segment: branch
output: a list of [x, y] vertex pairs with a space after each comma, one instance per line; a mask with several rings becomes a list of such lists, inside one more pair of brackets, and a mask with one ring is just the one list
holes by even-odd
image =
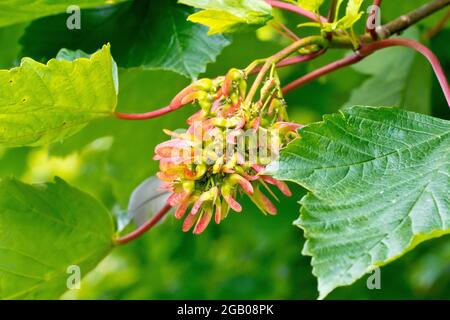
[[292, 41], [297, 41], [301, 39], [296, 35], [296, 34], [280, 21], [278, 21], [274, 20], [274, 22], [270, 24], [275, 30], [283, 36]]
[[[377, 39], [384, 39], [389, 37], [406, 29], [410, 26], [425, 18], [450, 4], [450, 0], [434, 0], [382, 26], [376, 28]], [[301, 47], [312, 43], [306, 44], [303, 39], [293, 43], [288, 47], [268, 59], [262, 59], [258, 60], [258, 64], [263, 61], [265, 61], [251, 89], [247, 100], [252, 99], [256, 91], [265, 74], [272, 64], [280, 63], [280, 66], [290, 65], [295, 63], [304, 62], [303, 58], [296, 57], [291, 60], [286, 59], [284, 62], [280, 62]], [[183, 97], [187, 95], [190, 88], [188, 87], [178, 94], [176, 98], [170, 105], [161, 109], [146, 113], [138, 114], [115, 113], [116, 117], [120, 119], [131, 120], [141, 120], [154, 118], [171, 112], [181, 107], [190, 101], [185, 100], [181, 101]], [[292, 4], [273, 0], [267, 0], [265, 1], [274, 7], [295, 12], [317, 22], [319, 18], [313, 13], [309, 11]], [[320, 40], [319, 37], [315, 37], [315, 42], [325, 48], [325, 47], [346, 48], [353, 49], [353, 44], [345, 38], [336, 36], [330, 41], [324, 39]], [[366, 34], [359, 38], [361, 44], [373, 42], [372, 35]], [[326, 22], [328, 18], [320, 17], [321, 22]], [[323, 43], [327, 43], [326, 47]]]
[[127, 235], [119, 238], [115, 239], [114, 243], [118, 245], [122, 245], [134, 240], [139, 237], [154, 226], [169, 212], [172, 207], [168, 204], [166, 204], [155, 216], [143, 225], [134, 231]]
[[[436, 12], [450, 4], [450, 0], [434, 0], [430, 2], [382, 26], [376, 28], [376, 33], [379, 39], [384, 39], [388, 38], [392, 35], [400, 32], [415, 24], [421, 20]], [[359, 39], [363, 42], [372, 42], [371, 35], [365, 35]]]
[[303, 85], [308, 83], [313, 80], [337, 70], [350, 65], [354, 64], [358, 62], [364, 58], [358, 51], [357, 53], [334, 62], [327, 65], [321, 68], [317, 69], [306, 75], [290, 83], [282, 88], [283, 95]]
[[123, 120], [143, 120], [155, 118], [171, 112], [177, 109], [170, 106], [167, 106], [160, 109], [146, 113], [132, 114], [117, 112], [115, 114], [116, 117]]
[[283, 93], [287, 93], [298, 87], [324, 75], [345, 67], [356, 63], [360, 61], [364, 58], [377, 51], [384, 48], [396, 46], [402, 46], [411, 48], [419, 52], [424, 56], [425, 56], [432, 66], [438, 80], [440, 84], [448, 104], [450, 108], [450, 88], [443, 69], [438, 59], [430, 49], [416, 41], [409, 39], [387, 39], [374, 42], [374, 43], [362, 45], [359, 51], [353, 55], [334, 62], [310, 73], [288, 84], [282, 89]]

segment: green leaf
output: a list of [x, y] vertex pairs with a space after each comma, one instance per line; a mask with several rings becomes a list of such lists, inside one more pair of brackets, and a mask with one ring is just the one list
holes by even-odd
[[330, 23], [322, 23], [312, 22], [299, 24], [298, 27], [304, 27], [308, 26], [321, 28], [324, 32], [331, 32], [340, 29], [351, 29], [362, 16], [364, 12], [360, 11], [363, 0], [348, 0], [345, 12], [345, 16], [339, 19], [340, 8], [344, 0], [338, 0], [336, 4], [335, 21]]
[[47, 60], [55, 55], [61, 47], [73, 50], [81, 49], [86, 52], [92, 52], [108, 41], [112, 46], [112, 53], [119, 66], [127, 68], [140, 67], [147, 69], [169, 70], [194, 79], [201, 73], [205, 72], [207, 64], [214, 61], [220, 53], [231, 41], [221, 35], [208, 36], [206, 27], [188, 22], [187, 18], [194, 10], [188, 7], [176, 4], [175, 0], [159, 1], [138, 0], [117, 5], [81, 11], [82, 25], [80, 30], [70, 30], [61, 27], [67, 15], [58, 15], [38, 20], [30, 24], [21, 40], [23, 47], [23, 55], [32, 57], [38, 60]]
[[0, 299], [56, 299], [67, 290], [68, 266], [79, 266], [82, 277], [96, 266], [108, 253], [111, 249], [114, 232], [114, 224], [111, 215], [97, 200], [74, 188], [59, 179], [54, 183], [42, 185], [29, 185], [13, 180], [5, 179], [0, 182], [0, 274], [1, 284]]
[[[123, 2], [129, 0], [80, 0], [75, 2], [71, 0], [60, 0], [56, 1], [38, 0], [33, 1], [25, 0], [9, 0], [0, 2], [0, 27], [4, 26], [32, 20], [46, 16], [66, 12], [70, 6], [75, 5], [81, 8], [90, 8], [103, 5]], [[71, 14], [66, 14], [66, 20]]]
[[262, 0], [214, 0], [210, 1], [204, 0], [179, 0], [179, 3], [189, 5], [203, 10], [189, 16], [189, 20], [193, 22], [200, 23], [209, 27], [209, 34], [224, 33], [230, 33], [240, 31], [245, 31], [257, 27], [261, 27], [272, 18], [272, 13], [271, 6]]
[[82, 129], [88, 122], [111, 115], [116, 106], [118, 88], [116, 66], [110, 54], [110, 49], [108, 44], [88, 59], [84, 58], [71, 62], [64, 60], [52, 59], [45, 65], [28, 58], [23, 58], [20, 67], [0, 71], [0, 124], [0, 146], [12, 147], [44, 145], [67, 137]]
[[[365, 104], [375, 106], [400, 106], [409, 110], [422, 113], [429, 114], [431, 110], [431, 69], [426, 59], [409, 48], [387, 48], [387, 49], [377, 52], [357, 64], [353, 68], [363, 74], [371, 76], [366, 80], [361, 85], [353, 90], [350, 98], [343, 106], [348, 106]], [[418, 29], [412, 29], [405, 32], [405, 36], [415, 39], [419, 37]]]
[[361, 17], [363, 13], [360, 9], [363, 2], [363, 0], [349, 0], [347, 4], [346, 10], [346, 14], [339, 22], [339, 27], [341, 27], [345, 29], [351, 28]]
[[423, 241], [450, 233], [450, 122], [428, 116], [393, 108], [352, 107], [340, 113], [325, 116], [324, 121], [307, 126], [300, 131], [301, 138], [292, 143], [282, 152], [278, 167], [272, 166], [271, 172], [279, 179], [294, 181], [311, 192], [301, 200], [301, 217], [294, 223], [303, 229], [306, 239], [303, 254], [312, 256], [313, 273], [318, 277], [320, 299], [337, 287], [351, 284], [373, 268], [384, 265], [400, 257]]

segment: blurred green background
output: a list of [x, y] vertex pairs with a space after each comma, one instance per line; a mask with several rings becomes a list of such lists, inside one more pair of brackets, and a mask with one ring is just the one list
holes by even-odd
[[[117, 249], [83, 280], [81, 289], [68, 292], [63, 298], [70, 299], [317, 299], [316, 280], [311, 273], [310, 258], [300, 255], [304, 241], [302, 231], [292, 225], [299, 212], [298, 200], [305, 194], [299, 186], [291, 185], [294, 196], [278, 203], [279, 213], [276, 217], [264, 217], [249, 201], [243, 200], [244, 213], [233, 214], [219, 226], [213, 224], [200, 236], [181, 233], [181, 223], [170, 216], [164, 223], [133, 243]], [[184, 121], [195, 109], [189, 106], [184, 109], [155, 120], [140, 122], [123, 122], [112, 119], [95, 122], [78, 134], [64, 142], [45, 148], [0, 149], [0, 177], [13, 176], [28, 182], [50, 181], [56, 175], [99, 198], [118, 215], [123, 214], [132, 190], [142, 181], [156, 172], [157, 164], [152, 158], [155, 145], [167, 138], [162, 132], [162, 128], [175, 129], [185, 127]], [[411, 110], [449, 119], [449, 112], [437, 82], [424, 59], [405, 49], [391, 49], [369, 59], [357, 67], [344, 69], [298, 89], [286, 97], [292, 120], [305, 124], [320, 120], [323, 114], [335, 112], [347, 104], [396, 104]], [[366, 284], [367, 276], [351, 286], [337, 289], [327, 299], [450, 299], [450, 237], [444, 237], [421, 245], [412, 252], [381, 270], [381, 290], [368, 290]], [[128, 112], [141, 112], [164, 106], [189, 80], [168, 71], [146, 71], [136, 68], [119, 71], [120, 90], [118, 110]], [[205, 76], [223, 75], [230, 67], [244, 67], [255, 59], [271, 55], [288, 43], [269, 28], [264, 28], [256, 32], [233, 36], [233, 43], [222, 52], [216, 63], [210, 64]], [[0, 68], [9, 68], [19, 63], [21, 49], [18, 41], [24, 30], [25, 24], [0, 29]], [[314, 62], [284, 69], [280, 73], [284, 83], [348, 53], [341, 51], [331, 51]], [[440, 58], [446, 71], [450, 70], [450, 30], [446, 29], [427, 42]], [[431, 23], [426, 23], [407, 33], [408, 36], [419, 38]], [[365, 81], [374, 81], [369, 93], [364, 86]], [[394, 18], [400, 9], [394, 8], [388, 12]], [[291, 17], [279, 17], [289, 22]], [[399, 82], [401, 87], [393, 88]]]

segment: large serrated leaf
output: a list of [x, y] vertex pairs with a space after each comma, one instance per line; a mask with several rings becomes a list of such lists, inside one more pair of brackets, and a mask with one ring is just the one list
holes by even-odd
[[114, 62], [110, 54], [109, 44], [92, 55], [89, 59], [83, 58], [72, 61], [57, 59], [52, 59], [45, 65], [28, 58], [23, 58], [20, 67], [7, 70], [0, 70], [0, 85], [2, 89], [0, 93], [0, 146], [10, 147], [43, 145], [64, 139], [82, 129], [88, 122], [111, 115], [117, 105], [117, 70]]
[[292, 143], [282, 152], [278, 169], [273, 172], [277, 178], [296, 182], [311, 192], [302, 199], [301, 217], [294, 223], [304, 230], [307, 240], [302, 253], [312, 256], [313, 273], [318, 277], [320, 297], [324, 297], [336, 287], [351, 284], [373, 268], [386, 264], [401, 256], [423, 241], [450, 233], [450, 122], [443, 120], [394, 108], [351, 107], [339, 114], [325, 116], [323, 122], [311, 124], [300, 131], [301, 138]]
[[21, 41], [24, 47], [23, 54], [37, 59], [47, 59], [54, 56], [60, 48], [66, 48], [74, 50], [80, 49], [86, 52], [91, 52], [104, 43], [110, 42], [112, 46], [112, 53], [119, 66], [127, 68], [140, 67], [150, 70], [169, 70], [194, 79], [201, 73], [205, 72], [207, 64], [215, 61], [223, 48], [230, 44], [229, 39], [221, 35], [208, 36], [206, 27], [189, 22], [187, 18], [194, 10], [188, 7], [176, 4], [176, 0], [159, 1], [137, 0], [117, 5], [87, 10], [82, 10], [82, 24], [80, 30], [70, 30], [61, 27], [67, 17], [64, 14], [45, 18], [35, 21], [29, 25]]
[[[32, 1], [28, 0], [9, 0], [0, 2], [0, 27], [12, 24], [29, 21], [41, 17], [55, 14], [65, 12], [72, 6], [75, 5], [80, 8], [90, 8], [103, 5], [123, 2], [129, 0], [80, 0], [82, 1], [64, 0], [52, 1], [36, 0]], [[69, 14], [65, 16], [68, 18]], [[72, 13], [72, 10], [68, 11]]]
[[202, 24], [209, 27], [209, 34], [224, 33], [230, 33], [240, 31], [244, 31], [253, 28], [262, 26], [272, 18], [271, 6], [262, 0], [214, 0], [210, 1], [202, 0], [180, 0], [178, 2], [198, 8], [202, 10], [189, 16], [190, 21]]
[[0, 180], [0, 299], [57, 299], [67, 288], [67, 279], [71, 265], [79, 268], [80, 276], [86, 275], [112, 248], [114, 232], [114, 223], [111, 215], [97, 200], [57, 179], [56, 183], [41, 185], [27, 185], [14, 180]]

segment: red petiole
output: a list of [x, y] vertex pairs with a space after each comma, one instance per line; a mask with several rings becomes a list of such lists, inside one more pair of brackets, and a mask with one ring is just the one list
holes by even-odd
[[445, 97], [450, 108], [450, 90], [448, 82], [443, 69], [438, 59], [430, 49], [423, 45], [411, 39], [387, 39], [368, 44], [362, 45], [359, 51], [353, 55], [342, 59], [325, 66], [310, 73], [290, 83], [283, 88], [283, 93], [287, 93], [315, 79], [347, 66], [354, 64], [360, 61], [364, 58], [373, 53], [384, 48], [396, 46], [402, 46], [411, 48], [419, 52], [424, 56], [425, 56], [430, 63], [434, 71], [442, 89]]
[[115, 239], [114, 243], [118, 245], [122, 245], [127, 243], [139, 237], [143, 234], [149, 230], [154, 226], [169, 212], [172, 207], [168, 204], [166, 204], [155, 216], [143, 225], [134, 231], [129, 234], [119, 238]]

